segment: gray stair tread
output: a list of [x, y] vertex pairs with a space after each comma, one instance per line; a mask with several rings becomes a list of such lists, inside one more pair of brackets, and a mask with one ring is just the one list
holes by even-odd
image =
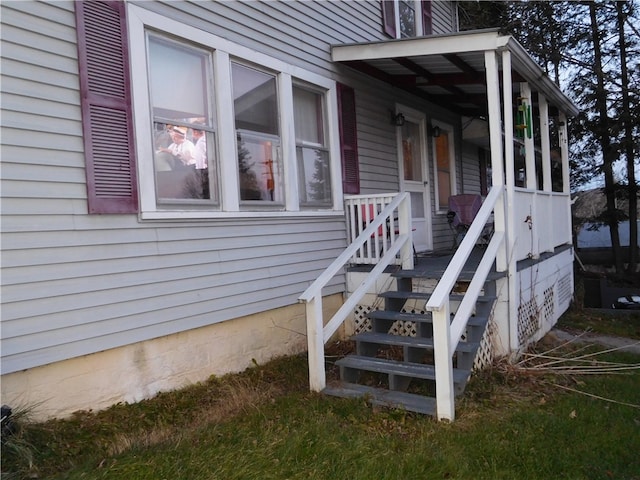
[[367, 314], [369, 318], [385, 319], [390, 320], [412, 321], [423, 322], [427, 322], [431, 323], [431, 312], [421, 313], [417, 313], [401, 312], [381, 310], [373, 310]]
[[435, 398], [418, 395], [404, 392], [392, 391], [367, 386], [344, 382], [340, 382], [339, 384], [326, 387], [323, 391], [324, 394], [346, 398], [355, 398], [366, 397], [368, 402], [377, 405], [395, 408], [402, 408], [408, 411], [430, 415], [436, 415], [436, 403]]
[[[418, 348], [433, 349], [433, 338], [414, 337], [370, 332], [363, 332], [352, 337], [352, 340], [359, 342], [365, 342], [378, 344], [406, 346]], [[472, 351], [478, 348], [479, 344], [475, 342], [459, 342], [457, 349], [457, 351], [466, 352]]]
[[[368, 318], [399, 321], [407, 321], [428, 323], [432, 323], [432, 317], [431, 312], [419, 313], [401, 312], [382, 310], [373, 310], [367, 314]], [[467, 325], [476, 326], [484, 326], [487, 322], [487, 318], [482, 316], [473, 316], [468, 319]]]
[[[440, 280], [444, 274], [444, 270], [440, 271], [434, 270], [427, 271], [423, 270], [400, 270], [400, 271], [391, 273], [391, 276], [397, 278], [411, 278], [434, 279]], [[486, 281], [493, 281], [506, 276], [506, 272], [499, 272], [493, 271], [488, 274]], [[472, 279], [475, 272], [462, 271], [457, 279], [459, 281], [469, 281]]]
[[[349, 368], [388, 374], [393, 374], [408, 377], [431, 380], [435, 380], [435, 367], [431, 365], [413, 363], [354, 355], [350, 355], [337, 361], [336, 365]], [[453, 368], [453, 377], [454, 383], [465, 383], [470, 373], [468, 370]]]
[[[389, 291], [378, 294], [379, 297], [386, 298], [413, 299], [427, 300], [431, 297], [431, 293], [420, 292], [402, 291]], [[493, 296], [480, 296], [477, 298], [477, 302], [482, 302], [486, 303], [495, 301], [497, 297]], [[460, 301], [464, 298], [464, 294], [449, 294], [449, 299], [453, 301]]]

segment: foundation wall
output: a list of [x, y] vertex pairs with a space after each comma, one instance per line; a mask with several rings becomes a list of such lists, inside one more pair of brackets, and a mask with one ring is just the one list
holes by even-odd
[[[242, 371], [256, 363], [260, 364], [278, 356], [300, 353], [306, 350], [306, 325], [304, 304], [297, 304], [249, 316], [93, 354], [9, 374], [2, 376], [2, 402], [16, 410], [27, 407], [34, 410], [31, 419], [35, 421], [65, 417], [78, 410], [101, 410], [119, 402], [132, 403], [151, 397], [160, 392], [176, 389], [205, 380], [211, 376]], [[342, 293], [323, 298], [323, 311], [325, 318], [330, 318], [342, 304]]]

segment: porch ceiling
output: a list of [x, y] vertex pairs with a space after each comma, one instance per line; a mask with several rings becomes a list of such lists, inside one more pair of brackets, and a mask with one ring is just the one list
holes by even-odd
[[500, 33], [496, 30], [481, 30], [462, 33], [332, 46], [332, 60], [341, 63], [443, 107], [471, 117], [485, 117], [488, 111], [485, 66], [485, 51], [499, 52], [511, 51], [512, 77], [511, 89], [515, 100], [519, 90], [518, 82], [528, 82], [533, 90], [544, 94], [550, 105], [570, 116], [576, 115], [579, 111], [572, 102], [544, 72], [514, 38]]

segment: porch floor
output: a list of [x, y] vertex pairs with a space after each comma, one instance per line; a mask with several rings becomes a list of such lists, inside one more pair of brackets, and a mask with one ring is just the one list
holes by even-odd
[[[423, 277], [427, 278], [440, 279], [444, 273], [453, 256], [456, 251], [450, 250], [439, 251], [423, 252], [417, 254], [417, 258], [414, 264], [414, 271]], [[470, 280], [475, 272], [485, 251], [485, 247], [477, 246], [473, 250], [468, 260], [464, 266], [459, 277], [460, 280]], [[374, 267], [371, 265], [350, 266], [349, 271], [356, 272], [364, 272], [369, 271]], [[387, 268], [386, 272], [390, 273], [398, 271], [402, 268], [394, 265]], [[492, 271], [495, 273], [495, 263]]]
[[[430, 278], [435, 278], [440, 279], [444, 273], [454, 255], [455, 251], [450, 250], [440, 251], [418, 253], [417, 259], [413, 269]], [[486, 250], [483, 246], [476, 246], [469, 257], [462, 270], [458, 278], [461, 280], [471, 280]], [[495, 271], [495, 261], [489, 277], [503, 276]]]
[[[414, 264], [414, 271], [423, 277], [427, 278], [440, 279], [454, 255], [455, 251], [451, 250], [422, 252], [417, 254], [417, 258]], [[464, 266], [459, 276], [459, 280], [470, 280], [475, 272], [484, 254], [485, 250], [485, 246], [476, 246]], [[516, 262], [518, 271], [531, 266], [536, 263], [543, 261], [573, 247], [570, 245], [562, 245], [555, 248], [553, 252], [546, 252], [542, 254], [536, 259], [527, 259]], [[374, 267], [371, 265], [358, 265], [349, 267], [348, 271], [359, 272], [365, 272], [369, 271]], [[495, 261], [488, 278], [494, 279], [506, 276], [507, 272], [498, 273], [495, 269]], [[391, 266], [386, 269], [387, 274], [401, 270], [401, 266]]]

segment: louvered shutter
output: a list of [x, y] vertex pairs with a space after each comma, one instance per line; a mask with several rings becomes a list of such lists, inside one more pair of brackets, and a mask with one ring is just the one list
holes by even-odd
[[383, 32], [392, 38], [396, 38], [395, 15], [395, 8], [393, 0], [381, 0], [381, 4], [383, 25]]
[[339, 115], [340, 145], [341, 150], [343, 193], [356, 194], [360, 193], [359, 171], [357, 142], [357, 129], [356, 120], [355, 97], [354, 89], [345, 85], [338, 83], [337, 87]]
[[138, 199], [131, 102], [129, 65], [126, 30], [125, 2], [115, 1], [75, 1], [78, 42], [80, 82], [89, 213], [134, 213], [138, 211]]
[[433, 33], [432, 24], [432, 4], [431, 0], [422, 0], [421, 4], [422, 6], [422, 15], [423, 31], [423, 35], [430, 35]]

